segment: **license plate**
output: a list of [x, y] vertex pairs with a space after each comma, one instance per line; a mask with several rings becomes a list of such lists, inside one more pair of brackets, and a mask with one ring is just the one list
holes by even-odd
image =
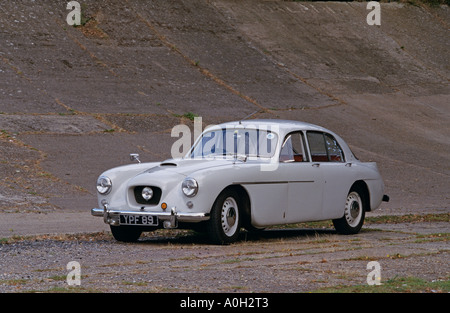
[[157, 226], [158, 224], [158, 219], [156, 216], [144, 215], [120, 214], [120, 225], [134, 225], [153, 226]]

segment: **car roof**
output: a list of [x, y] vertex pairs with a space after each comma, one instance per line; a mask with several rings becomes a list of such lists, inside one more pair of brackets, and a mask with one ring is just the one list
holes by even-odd
[[237, 127], [241, 125], [245, 127], [250, 127], [254, 126], [255, 127], [263, 125], [268, 127], [268, 129], [273, 129], [273, 125], [277, 127], [284, 132], [288, 132], [292, 130], [298, 130], [296, 129], [306, 130], [310, 130], [332, 132], [320, 126], [300, 121], [289, 120], [271, 119], [253, 119], [249, 120], [235, 121], [223, 123], [215, 126], [218, 128], [233, 127]]
[[345, 154], [349, 160], [357, 160], [354, 156], [346, 142], [338, 135], [332, 131], [321, 126], [309, 123], [298, 121], [292, 120], [270, 119], [250, 119], [252, 120], [247, 120], [227, 122], [217, 125], [211, 125], [206, 128], [205, 131], [209, 131], [223, 129], [227, 127], [234, 128], [244, 127], [255, 128], [260, 128], [269, 130], [277, 132], [280, 136], [284, 137], [289, 133], [297, 130], [314, 131], [318, 131], [327, 133], [332, 135], [339, 143]]

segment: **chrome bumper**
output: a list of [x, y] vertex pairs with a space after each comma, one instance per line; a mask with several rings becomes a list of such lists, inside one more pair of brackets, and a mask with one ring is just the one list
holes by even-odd
[[176, 208], [172, 208], [169, 212], [160, 212], [138, 211], [130, 211], [106, 209], [93, 208], [90, 213], [95, 216], [103, 217], [105, 223], [115, 226], [120, 225], [119, 218], [119, 214], [124, 214], [146, 216], [156, 216], [160, 220], [164, 222], [164, 228], [176, 228], [179, 222], [199, 222], [209, 220], [209, 213], [177, 213]]

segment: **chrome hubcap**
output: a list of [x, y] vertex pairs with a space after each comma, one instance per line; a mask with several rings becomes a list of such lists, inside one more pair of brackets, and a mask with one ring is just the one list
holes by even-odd
[[361, 221], [362, 213], [362, 209], [363, 207], [361, 198], [357, 192], [351, 192], [348, 196], [347, 198], [345, 210], [345, 216], [348, 223], [351, 227], [356, 227], [359, 223]]
[[360, 207], [358, 201], [357, 203], [356, 201], [351, 204], [350, 214], [353, 219], [357, 218], [358, 216]]
[[236, 201], [233, 197], [229, 197], [227, 198], [226, 198], [222, 206], [221, 218], [222, 228], [225, 234], [230, 237], [231, 236], [235, 233], [237, 229], [239, 216], [238, 215], [238, 207]]

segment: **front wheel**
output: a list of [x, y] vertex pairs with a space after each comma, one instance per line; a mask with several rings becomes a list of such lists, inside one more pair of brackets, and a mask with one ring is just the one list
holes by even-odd
[[210, 216], [210, 219], [208, 225], [208, 232], [211, 240], [217, 244], [228, 244], [237, 240], [241, 228], [240, 199], [238, 193], [230, 189], [222, 192], [218, 197], [213, 205]]
[[344, 214], [343, 218], [333, 220], [334, 227], [339, 233], [344, 234], [355, 234], [359, 232], [364, 222], [365, 214], [365, 203], [364, 198], [365, 194], [357, 189], [351, 189], [347, 197], [345, 205]]

